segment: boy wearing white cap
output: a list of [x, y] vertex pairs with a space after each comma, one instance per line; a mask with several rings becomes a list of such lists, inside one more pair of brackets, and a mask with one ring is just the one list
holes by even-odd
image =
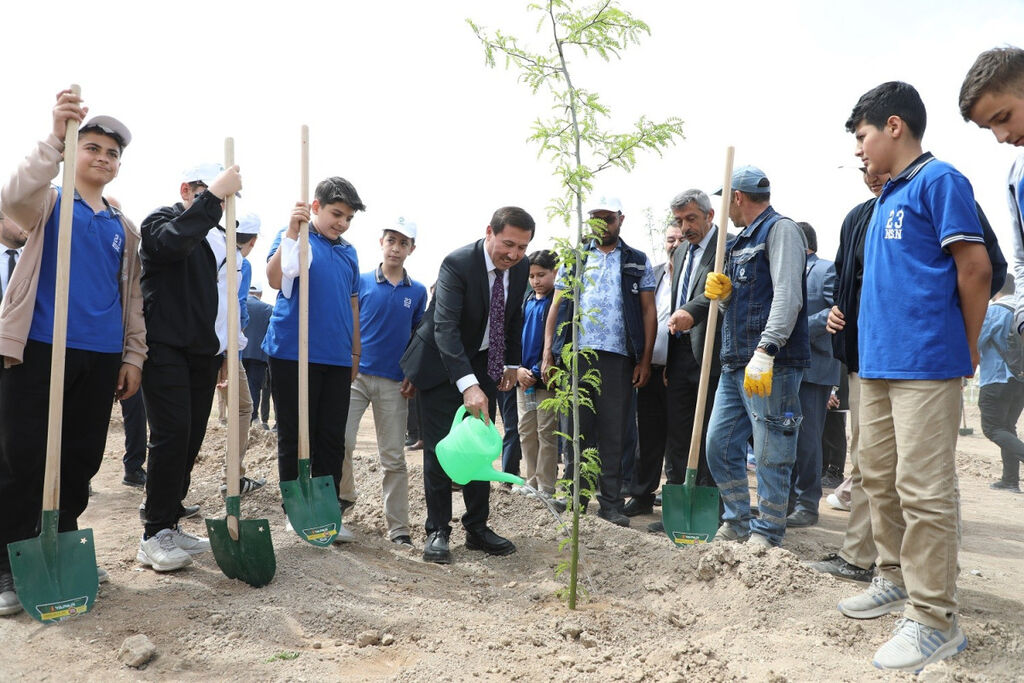
[[372, 404], [379, 458], [383, 472], [383, 501], [389, 540], [403, 547], [412, 547], [409, 527], [408, 478], [404, 450], [404, 440], [408, 411], [408, 400], [416, 391], [404, 374], [399, 363], [408, 341], [423, 315], [426, 307], [427, 293], [424, 285], [410, 278], [404, 268], [405, 259], [416, 249], [417, 225], [401, 217], [384, 229], [381, 239], [382, 260], [378, 267], [361, 275], [359, 291], [359, 312], [362, 355], [359, 364], [359, 373], [352, 385], [346, 433], [346, 449], [339, 496], [343, 510], [355, 504], [356, 498], [351, 462], [360, 421], [367, 408]]
[[[102, 196], [107, 185], [118, 175], [123, 150], [132, 139], [126, 126], [112, 117], [98, 116], [85, 121], [79, 130], [75, 182], [72, 230], [68, 304], [63, 405], [63, 431], [58, 532], [78, 529], [77, 520], [89, 502], [89, 480], [98, 471], [103, 455], [113, 398], [128, 398], [138, 390], [142, 366], [147, 352], [139, 281], [138, 232], [134, 225]], [[0, 374], [0, 614], [12, 614], [21, 610], [13, 583], [6, 545], [37, 535], [42, 498], [47, 436], [47, 415], [57, 273], [57, 248], [62, 190], [50, 186], [61, 165], [68, 120], [84, 121], [87, 111], [80, 97], [65, 89], [57, 95], [51, 134], [28, 155], [0, 193], [3, 213], [28, 234], [22, 255], [10, 276], [0, 312], [0, 352], [4, 367]]]
[[137, 556], [139, 562], [158, 571], [175, 570], [191, 563], [191, 555], [209, 550], [209, 540], [182, 532], [177, 522], [187, 513], [181, 503], [188, 490], [192, 467], [205, 435], [224, 347], [216, 328], [219, 305], [218, 272], [225, 256], [223, 234], [219, 227], [223, 198], [242, 189], [238, 165], [225, 170], [218, 164], [203, 164], [186, 172], [178, 189], [182, 202], [155, 210], [142, 223], [141, 257], [144, 269], [142, 288], [150, 353], [142, 378], [150, 435], [149, 465], [144, 513], [145, 530]]

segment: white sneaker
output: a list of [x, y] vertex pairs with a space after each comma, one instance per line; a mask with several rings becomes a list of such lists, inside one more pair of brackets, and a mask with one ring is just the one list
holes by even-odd
[[101, 567], [97, 566], [98, 583], [101, 584], [105, 583], [109, 581], [109, 575], [107, 571]]
[[290, 533], [294, 533], [294, 529], [291, 523], [289, 518], [286, 517], [285, 531]]
[[9, 572], [0, 572], [0, 616], [12, 615], [22, 611], [22, 607], [16, 593], [13, 579], [13, 575]]
[[178, 526], [171, 529], [171, 534], [175, 544], [182, 550], [191, 555], [195, 555], [210, 551], [211, 547], [209, 539], [187, 533], [183, 531]]
[[869, 586], [863, 592], [840, 601], [838, 605], [839, 611], [848, 617], [859, 619], [867, 619], [876, 618], [888, 613], [901, 611], [904, 607], [908, 597], [907, 591], [882, 576], [875, 576]]
[[827, 496], [826, 500], [829, 505], [834, 509], [845, 511], [850, 511], [850, 506], [842, 501], [835, 493], [832, 493]]
[[872, 663], [876, 668], [917, 673], [928, 665], [959, 653], [967, 647], [967, 640], [954, 617], [950, 630], [943, 631], [920, 623], [908, 618], [901, 618], [896, 623], [892, 638], [876, 651]]
[[338, 532], [332, 542], [335, 544], [350, 543], [357, 541], [353, 533], [342, 524], [339, 524]]
[[178, 547], [176, 543], [171, 529], [162, 529], [154, 536], [140, 541], [140, 545], [137, 555], [137, 561], [146, 566], [150, 566], [156, 571], [170, 571], [182, 568], [192, 563], [192, 559], [190, 554]]

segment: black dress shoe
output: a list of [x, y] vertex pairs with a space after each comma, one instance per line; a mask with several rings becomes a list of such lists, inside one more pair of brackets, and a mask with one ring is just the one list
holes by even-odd
[[424, 549], [423, 556], [424, 561], [442, 564], [451, 564], [451, 559], [448, 532], [439, 530], [429, 533]]
[[653, 514], [653, 505], [640, 503], [636, 498], [631, 498], [623, 507], [622, 513], [629, 517], [645, 514]]
[[500, 536], [487, 527], [485, 527], [477, 531], [466, 530], [466, 547], [471, 550], [481, 550], [490, 555], [495, 555], [500, 556], [512, 554], [516, 551], [516, 547], [511, 541]]
[[196, 504], [194, 505], [183, 505], [182, 510], [180, 514], [180, 518], [189, 518], [197, 516], [200, 510], [200, 505]]
[[806, 510], [798, 510], [787, 516], [787, 527], [795, 528], [812, 526], [817, 524], [818, 520], [818, 515]]
[[630, 522], [629, 517], [615, 510], [611, 510], [599, 509], [598, 513], [598, 517], [621, 527], [630, 527]]
[[141, 469], [134, 471], [126, 471], [122, 480], [123, 485], [135, 487], [143, 487], [146, 483], [146, 472]]

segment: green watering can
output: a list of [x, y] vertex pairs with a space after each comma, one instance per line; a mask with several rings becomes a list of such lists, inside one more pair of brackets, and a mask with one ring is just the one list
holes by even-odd
[[438, 443], [435, 450], [439, 463], [447, 475], [457, 484], [464, 485], [472, 481], [499, 481], [522, 485], [526, 482], [519, 476], [494, 469], [493, 462], [501, 457], [502, 445], [502, 437], [494, 423], [487, 424], [480, 418], [464, 419], [468, 413], [465, 406], [460, 406], [456, 413], [449, 434]]

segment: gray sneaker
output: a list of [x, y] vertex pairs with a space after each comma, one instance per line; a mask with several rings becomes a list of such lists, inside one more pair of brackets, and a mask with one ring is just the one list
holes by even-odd
[[163, 529], [148, 539], [141, 540], [137, 556], [137, 561], [145, 566], [150, 566], [156, 571], [171, 571], [179, 569], [192, 563], [191, 555], [176, 544], [171, 529]]
[[901, 618], [896, 622], [892, 638], [876, 651], [872, 662], [875, 667], [882, 669], [918, 673], [926, 666], [959, 653], [967, 647], [967, 640], [954, 616], [951, 627], [944, 631], [920, 623], [908, 618]]
[[741, 534], [734, 526], [727, 522], [723, 522], [715, 534], [713, 541], [734, 541], [743, 542], [747, 540], [750, 535], [749, 531]]
[[881, 576], [876, 576], [872, 580], [870, 585], [862, 592], [849, 598], [841, 600], [838, 605], [839, 611], [847, 617], [858, 619], [868, 619], [875, 618], [891, 612], [898, 612], [902, 610], [908, 598], [907, 591]]
[[22, 606], [16, 594], [12, 572], [0, 572], [0, 616], [12, 615], [22, 611]]
[[211, 550], [210, 541], [206, 538], [187, 533], [181, 530], [179, 525], [170, 529], [171, 536], [176, 546], [190, 555], [197, 555]]

